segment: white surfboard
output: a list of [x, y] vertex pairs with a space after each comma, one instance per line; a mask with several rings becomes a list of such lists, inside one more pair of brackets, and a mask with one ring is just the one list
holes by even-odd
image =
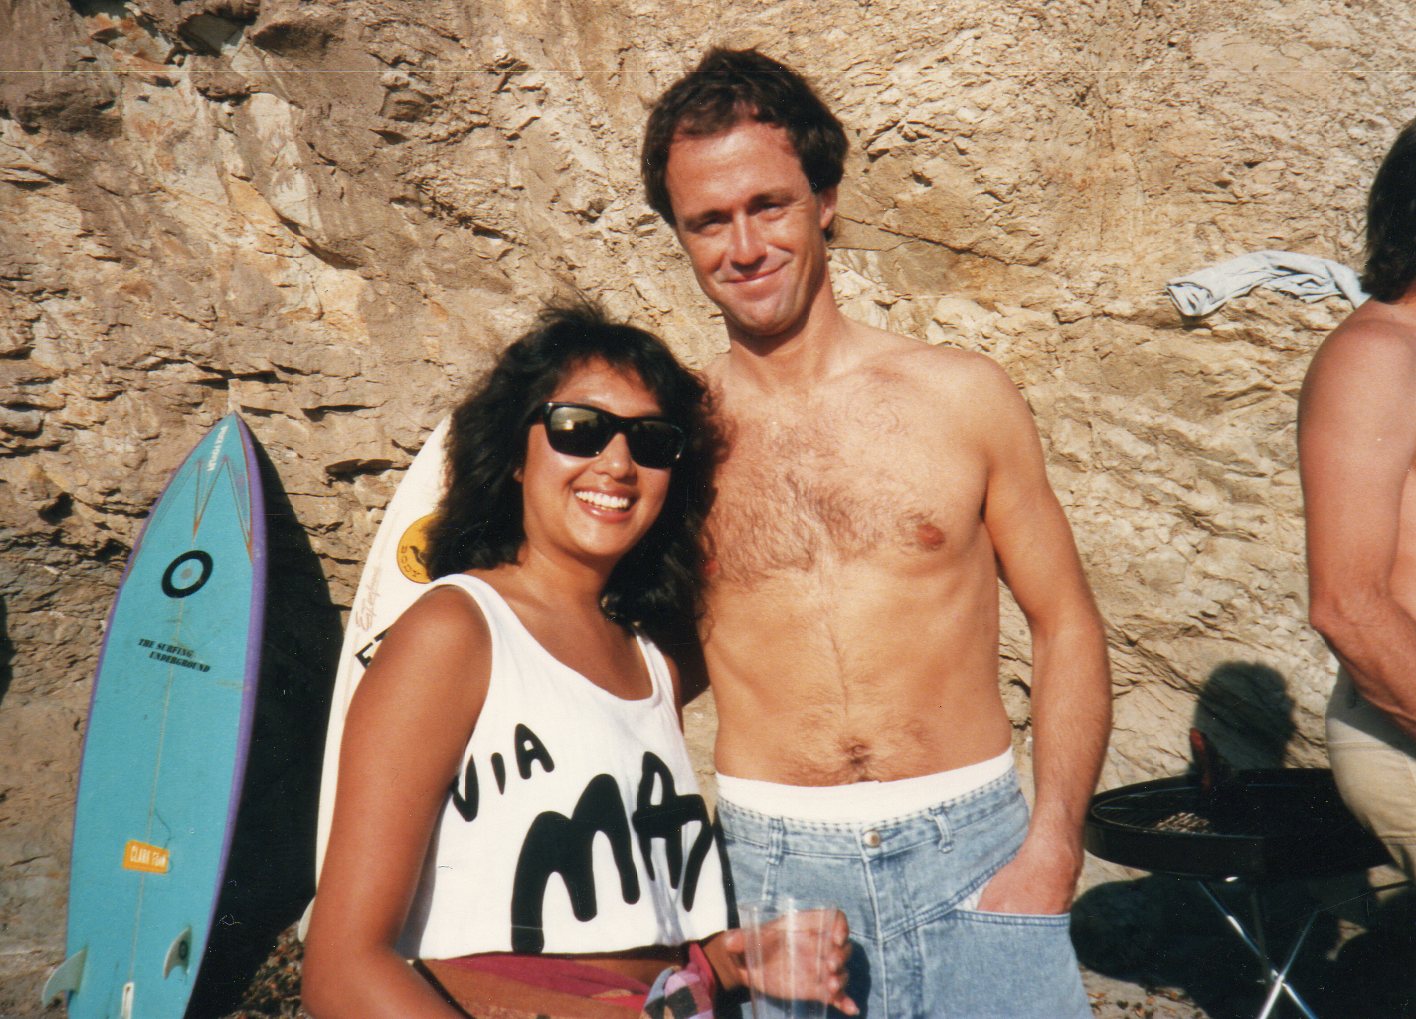
[[[427, 530], [444, 488], [445, 443], [450, 421], [446, 418], [439, 423], [413, 461], [395, 493], [377, 531], [359, 583], [345, 631], [332, 694], [323, 761], [317, 823], [316, 870], [317, 882], [327, 847], [337, 787], [339, 757], [346, 714], [359, 683], [382, 638], [399, 616], [423, 593], [431, 579], [425, 565]], [[309, 917], [308, 908], [298, 931], [303, 940]]]

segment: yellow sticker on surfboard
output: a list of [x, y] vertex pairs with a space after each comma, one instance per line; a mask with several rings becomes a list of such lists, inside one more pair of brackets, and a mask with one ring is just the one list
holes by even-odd
[[396, 560], [401, 573], [412, 582], [420, 584], [427, 584], [432, 580], [427, 563], [429, 532], [437, 514], [428, 514], [418, 519], [407, 528], [399, 539], [396, 555]]
[[168, 850], [136, 840], [130, 840], [125, 844], [122, 865], [124, 869], [148, 873], [164, 874], [168, 872], [170, 865], [170, 855]]

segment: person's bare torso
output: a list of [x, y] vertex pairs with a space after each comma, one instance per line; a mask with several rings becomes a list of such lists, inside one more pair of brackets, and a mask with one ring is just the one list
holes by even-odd
[[[1400, 509], [1397, 550], [1392, 570], [1391, 585], [1394, 598], [1412, 618], [1416, 618], [1416, 462], [1412, 462], [1404, 481]], [[1407, 299], [1395, 304], [1369, 301], [1350, 316], [1339, 329], [1344, 331], [1394, 334], [1411, 347], [1416, 349], [1416, 287]], [[1416, 406], [1412, 406], [1411, 413], [1416, 416]]]
[[724, 774], [796, 784], [818, 785], [905, 778], [978, 762], [1007, 749], [1010, 731], [997, 688], [998, 578], [992, 545], [981, 517], [988, 470], [975, 435], [979, 416], [965, 389], [939, 382], [941, 361], [956, 355], [878, 333], [876, 348], [855, 370], [831, 377], [805, 392], [736, 389], [717, 371], [714, 389], [727, 448], [709, 526], [711, 545], [703, 643], [719, 714], [717, 766]]

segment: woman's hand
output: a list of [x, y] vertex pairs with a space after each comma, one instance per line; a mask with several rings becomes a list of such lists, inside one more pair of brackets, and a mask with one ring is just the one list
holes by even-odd
[[761, 942], [749, 951], [749, 932], [742, 928], [730, 929], [708, 940], [703, 947], [724, 990], [746, 986], [785, 1000], [805, 1000], [824, 1001], [848, 1016], [859, 1015], [859, 1009], [846, 992], [846, 964], [852, 950], [847, 919], [840, 910], [814, 910], [785, 916], [762, 925], [757, 935]]

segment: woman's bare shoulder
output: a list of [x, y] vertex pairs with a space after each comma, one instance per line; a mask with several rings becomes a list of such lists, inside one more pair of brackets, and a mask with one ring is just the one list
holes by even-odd
[[492, 640], [487, 621], [477, 603], [465, 592], [450, 585], [441, 585], [425, 593], [399, 617], [382, 641], [360, 685], [356, 700], [384, 700], [388, 698], [430, 697], [450, 702], [461, 701], [466, 693], [485, 692], [490, 673]]

